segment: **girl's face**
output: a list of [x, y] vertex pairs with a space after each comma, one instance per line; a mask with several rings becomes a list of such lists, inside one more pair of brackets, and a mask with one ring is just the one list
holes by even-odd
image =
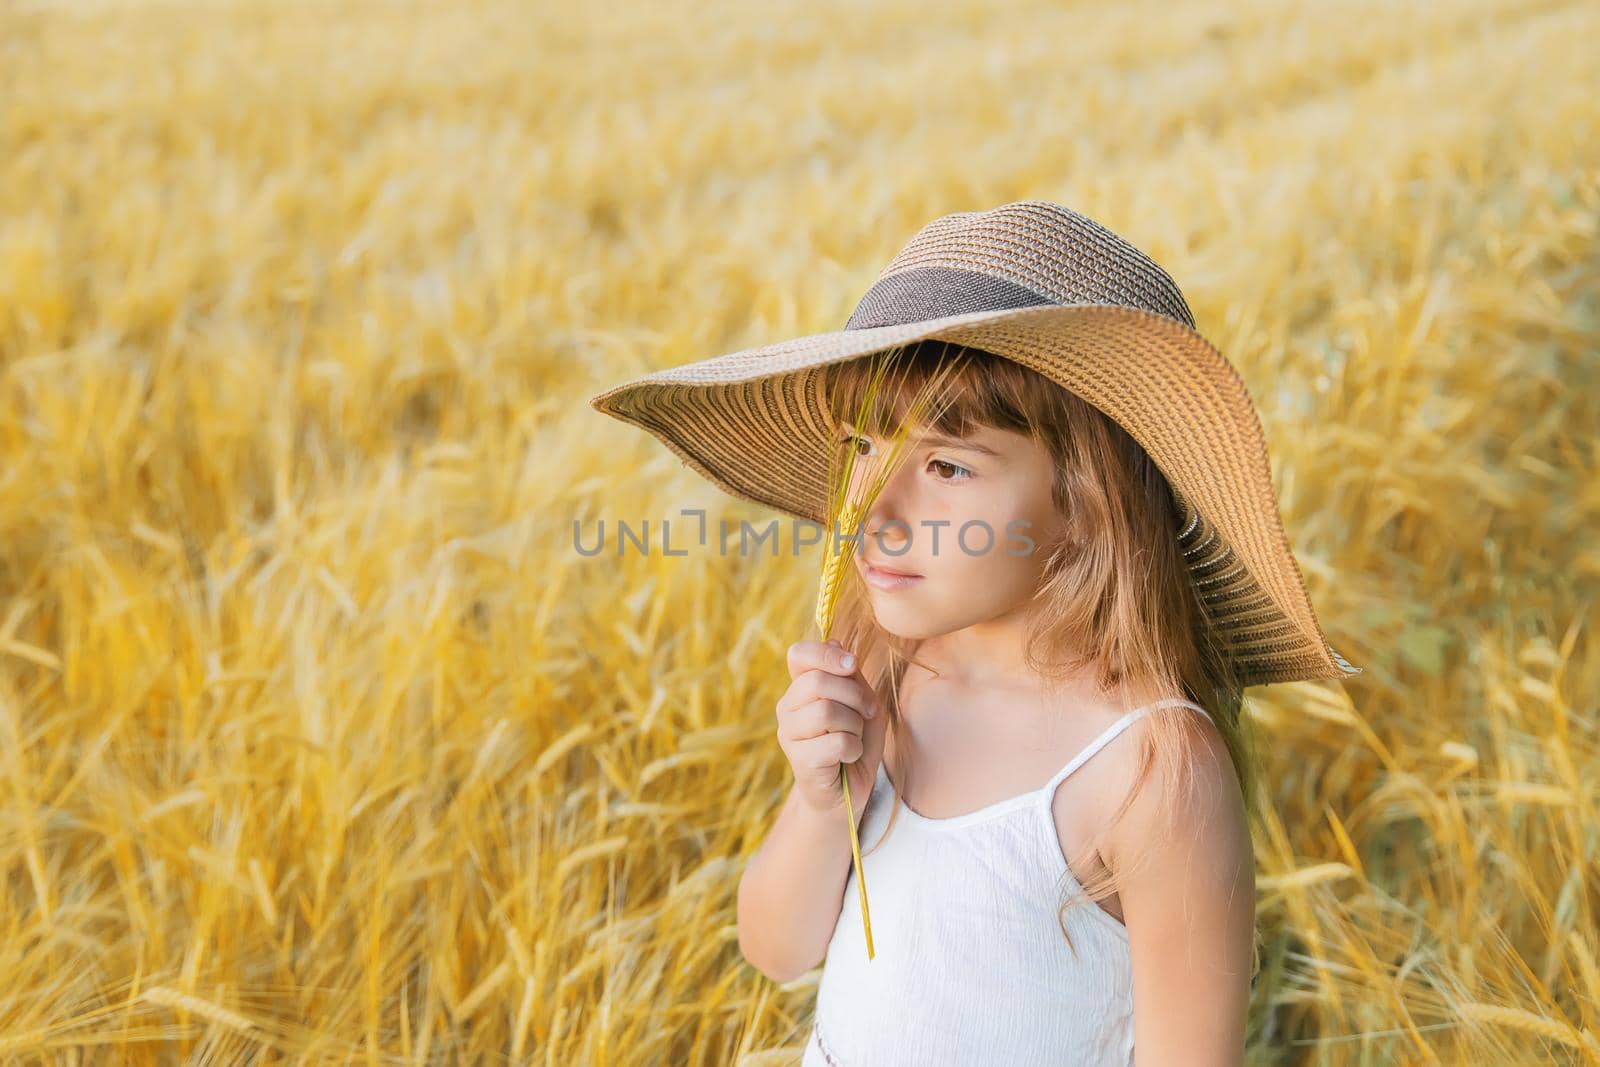
[[[1054, 474], [1048, 451], [1032, 437], [989, 427], [954, 440], [926, 427], [914, 427], [903, 449], [905, 460], [883, 488], [868, 516], [854, 558], [879, 625], [903, 639], [918, 639], [950, 633], [1023, 610], [1042, 582], [1046, 547], [1059, 532], [1061, 521], [1050, 495]], [[887, 442], [859, 432], [846, 422], [847, 445], [857, 451], [852, 492], [857, 492], [888, 450]], [[899, 579], [879, 568], [915, 576]]]

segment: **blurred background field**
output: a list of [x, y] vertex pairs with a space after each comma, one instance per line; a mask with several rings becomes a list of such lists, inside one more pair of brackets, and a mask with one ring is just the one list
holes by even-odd
[[645, 370], [841, 325], [884, 261], [933, 216], [1037, 196], [1081, 210], [1134, 241], [1175, 274], [1204, 331], [1241, 370], [1263, 416], [1286, 525], [1330, 641], [1367, 672], [1354, 681], [1251, 689], [1247, 718], [1272, 740], [1257, 841], [1262, 968], [1251, 1015], [1252, 1064], [1600, 1063], [1600, 653], [1592, 636], [1600, 578], [1600, 7], [1592, 3], [771, 3], [13, 3], [0, 20], [0, 1062], [793, 1064], [809, 1023], [817, 973], [779, 988], [741, 960], [733, 921], [736, 884], [789, 786], [770, 714], [787, 681], [782, 649], [806, 635], [818, 557], [574, 552], [573, 530], [707, 509], [710, 522], [772, 517], [713, 490], [648, 436], [589, 410], [588, 395]]

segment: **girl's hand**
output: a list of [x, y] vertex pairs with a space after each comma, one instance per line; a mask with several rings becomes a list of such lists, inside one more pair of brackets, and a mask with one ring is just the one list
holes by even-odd
[[794, 773], [797, 790], [806, 806], [822, 814], [841, 810], [844, 800], [839, 779], [840, 763], [846, 764], [855, 816], [858, 820], [874, 785], [883, 754], [886, 715], [872, 687], [861, 677], [859, 660], [845, 667], [846, 650], [832, 639], [826, 644], [814, 641], [799, 641], [788, 647], [787, 660], [792, 682], [777, 704], [778, 739]]

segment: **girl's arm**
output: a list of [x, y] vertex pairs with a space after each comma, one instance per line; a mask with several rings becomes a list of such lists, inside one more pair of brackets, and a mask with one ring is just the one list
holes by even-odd
[[801, 802], [798, 792], [792, 787], [774, 827], [742, 875], [738, 890], [737, 921], [740, 950], [748, 961], [774, 982], [785, 983], [798, 977], [822, 962], [842, 910], [844, 891], [854, 858], [842, 808], [836, 815], [821, 813]]
[[1244, 1063], [1244, 1042], [1251, 987], [1255, 930], [1254, 859], [1245, 811], [1230, 759], [1213, 727], [1195, 731], [1206, 739], [1198, 746], [1193, 792], [1160, 811], [1161, 777], [1154, 771], [1110, 840], [1107, 861], [1119, 875], [1118, 894], [1128, 929], [1133, 969], [1134, 1045], [1138, 1067], [1238, 1067]]
[[740, 948], [748, 962], [777, 983], [786, 983], [818, 965], [825, 957], [841, 912], [853, 857], [844, 801], [836, 792], [841, 767], [849, 766], [855, 823], [859, 828], [888, 742], [887, 719], [875, 690], [862, 679], [876, 676], [879, 652], [870, 652], [864, 664], [845, 666], [843, 646], [803, 640], [790, 646], [786, 660], [793, 681], [777, 707], [779, 741], [796, 777], [772, 830], [743, 872], [738, 890], [737, 921]]

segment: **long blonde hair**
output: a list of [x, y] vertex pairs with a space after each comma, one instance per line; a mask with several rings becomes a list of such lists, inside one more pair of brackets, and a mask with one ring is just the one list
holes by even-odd
[[[1046, 554], [1045, 576], [1032, 604], [1024, 659], [1046, 685], [1089, 670], [1102, 690], [1119, 694], [1125, 711], [1167, 697], [1180, 697], [1207, 709], [1228, 749], [1247, 809], [1253, 804], [1254, 758], [1239, 724], [1242, 696], [1224, 645], [1209, 624], [1178, 542], [1181, 516], [1170, 483], [1141, 446], [1115, 421], [1050, 379], [1018, 363], [983, 350], [941, 341], [923, 341], [826, 368], [827, 401], [835, 419], [853, 418], [874, 359], [892, 360], [889, 384], [867, 434], [890, 434], [904, 420], [906, 402], [942, 363], [954, 366], [948, 401], [931, 427], [959, 437], [982, 425], [1032, 436], [1047, 449], [1054, 466], [1053, 501], [1065, 521], [1061, 539], [1037, 547]], [[1194, 710], [1170, 706], [1148, 712], [1134, 781], [1110, 822], [1069, 866], [1076, 876], [1157, 766], [1173, 788], [1160, 803], [1181, 804], [1193, 785], [1194, 756], [1203, 740]], [[856, 578], [842, 592], [833, 634], [860, 656], [866, 678], [886, 697], [888, 729], [898, 740], [902, 721], [901, 683], [921, 641], [905, 641], [878, 628]], [[1116, 875], [1108, 870], [1082, 881], [1083, 896], [1070, 894], [1065, 875], [1057, 922], [1071, 946], [1064, 913], [1074, 905], [1090, 906], [1115, 892]], [[896, 744], [894, 776], [903, 792], [910, 777], [903, 745]]]

